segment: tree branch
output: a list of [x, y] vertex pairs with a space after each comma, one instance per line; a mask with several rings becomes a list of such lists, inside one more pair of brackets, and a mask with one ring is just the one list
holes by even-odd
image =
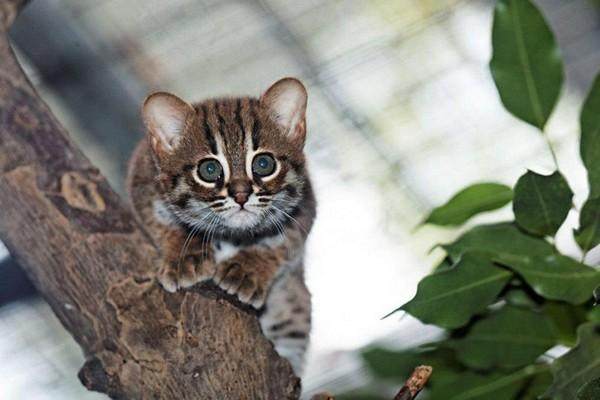
[[[425, 386], [429, 379], [433, 371], [432, 366], [423, 366], [416, 367], [401, 389], [394, 398], [394, 400], [414, 400]], [[328, 392], [316, 393], [311, 398], [311, 400], [335, 400], [335, 396]]]
[[7, 30], [11, 25], [21, 9], [27, 4], [29, 0], [2, 0], [0, 3], [0, 29]]
[[429, 379], [431, 375], [433, 370], [431, 366], [419, 366], [414, 369], [412, 374], [394, 398], [394, 400], [412, 400], [416, 398], [416, 397], [424, 387]]
[[219, 291], [206, 287], [169, 295], [155, 284], [151, 264], [158, 254], [156, 248], [100, 173], [71, 142], [67, 134], [35, 91], [19, 66], [9, 45], [6, 32], [25, 0], [0, 0], [0, 210], [0, 237], [48, 302], [62, 323], [84, 350], [87, 360], [79, 375], [86, 387], [106, 393], [117, 399], [159, 398], [164, 399], [296, 399], [299, 394], [299, 381], [286, 361], [279, 357], [261, 333], [255, 314]]

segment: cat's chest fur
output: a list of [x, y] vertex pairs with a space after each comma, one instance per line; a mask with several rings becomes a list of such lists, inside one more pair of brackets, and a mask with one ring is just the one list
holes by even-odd
[[276, 236], [263, 238], [253, 243], [245, 245], [240, 245], [224, 240], [217, 240], [212, 245], [214, 261], [220, 263], [236, 256], [241, 251], [251, 249], [256, 246], [266, 249], [274, 250], [282, 246], [285, 240], [280, 234]]
[[[277, 235], [269, 236], [258, 239], [254, 242], [241, 244], [237, 244], [231, 241], [223, 240], [215, 240], [211, 245], [214, 262], [219, 263], [226, 261], [238, 255], [240, 251], [247, 250], [258, 247], [264, 250], [275, 250], [281, 248], [285, 243], [286, 239], [284, 235], [279, 234]], [[153, 203], [153, 213], [157, 222], [163, 226], [168, 227], [177, 225], [177, 220], [168, 209], [162, 200], [156, 199]]]

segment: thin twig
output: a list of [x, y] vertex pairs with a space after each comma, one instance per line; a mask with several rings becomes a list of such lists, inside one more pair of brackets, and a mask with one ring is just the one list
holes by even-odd
[[[419, 393], [424, 387], [432, 374], [433, 368], [430, 366], [417, 366], [411, 375], [397, 394], [393, 400], [414, 400]], [[327, 392], [316, 394], [310, 400], [335, 400], [335, 397], [331, 394]]]
[[415, 399], [419, 392], [423, 389], [430, 377], [432, 373], [433, 369], [431, 366], [419, 366], [414, 369], [412, 374], [398, 393], [394, 398], [394, 400], [410, 400]]

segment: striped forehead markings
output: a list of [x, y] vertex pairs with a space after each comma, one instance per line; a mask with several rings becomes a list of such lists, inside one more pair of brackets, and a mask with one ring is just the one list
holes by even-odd
[[253, 150], [255, 151], [259, 148], [260, 142], [259, 138], [259, 134], [261, 127], [256, 108], [258, 105], [256, 101], [250, 101], [250, 108], [253, 125], [252, 123], [252, 135], [251, 135]]
[[[222, 100], [217, 103], [216, 111], [218, 115], [220, 130], [220, 136], [223, 141], [227, 156], [227, 160], [231, 166], [232, 170], [232, 174], [234, 174], [233, 170], [239, 168], [240, 165], [244, 165], [244, 160], [246, 156], [246, 150], [243, 141], [243, 128], [241, 111], [237, 108], [242, 105], [239, 99], [235, 101], [229, 100]], [[237, 136], [241, 137], [242, 143], [239, 143]], [[229, 131], [225, 130], [229, 127]], [[236, 129], [236, 124], [239, 129]], [[238, 112], [240, 113], [238, 119]]]
[[203, 115], [202, 127], [206, 142], [211, 152], [223, 164], [227, 164], [227, 175], [240, 173], [238, 168], [245, 165], [246, 175], [251, 174], [251, 162], [250, 158], [260, 150], [261, 141], [260, 134], [262, 127], [260, 116], [260, 103], [258, 99], [248, 98], [235, 98], [231, 99], [217, 99], [200, 104], [199, 108]]
[[235, 117], [236, 122], [240, 129], [239, 140], [239, 146], [242, 147], [244, 146], [245, 131], [242, 116], [242, 99], [238, 98], [236, 102]]
[[215, 110], [218, 118], [219, 126], [219, 132], [222, 139], [227, 150], [229, 149], [228, 141], [226, 133], [226, 124], [225, 120], [221, 114], [219, 104], [215, 104]]
[[206, 104], [202, 104], [201, 108], [203, 113], [203, 128], [205, 137], [209, 145], [210, 150], [213, 154], [217, 154], [218, 151], [216, 141], [213, 133], [210, 127], [208, 120], [208, 108]]

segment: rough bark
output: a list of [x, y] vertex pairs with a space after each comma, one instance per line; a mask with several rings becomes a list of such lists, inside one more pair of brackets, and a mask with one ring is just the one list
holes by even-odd
[[255, 314], [216, 289], [203, 288], [172, 294], [163, 291], [155, 282], [151, 265], [157, 254], [157, 249], [133, 218], [126, 205], [112, 190], [99, 172], [72, 143], [67, 134], [35, 91], [19, 66], [9, 45], [6, 31], [24, 0], [0, 0], [0, 237], [48, 302], [64, 326], [82, 347], [88, 360], [80, 372], [80, 378], [87, 387], [120, 399], [291, 399], [299, 396], [299, 382], [286, 361], [277, 356], [269, 342], [262, 336]]

